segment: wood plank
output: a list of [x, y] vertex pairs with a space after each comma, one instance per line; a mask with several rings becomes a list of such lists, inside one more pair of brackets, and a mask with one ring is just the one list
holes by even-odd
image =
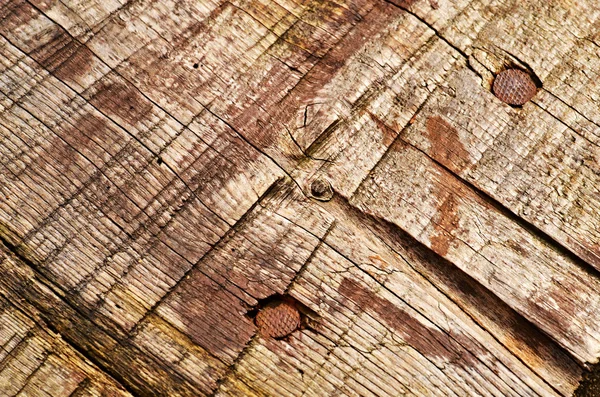
[[352, 199], [352, 203], [362, 210], [396, 224], [441, 256], [448, 259], [550, 335], [582, 362], [596, 363], [600, 353], [597, 334], [593, 325], [596, 321], [599, 282], [596, 277], [583, 269], [573, 259], [550, 246], [535, 234], [513, 222], [487, 200], [461, 183], [458, 179], [415, 148], [399, 139]]
[[[94, 310], [106, 326], [118, 332], [131, 329], [192, 266], [177, 253], [179, 236], [171, 237], [169, 231], [188, 220], [181, 220], [188, 212], [179, 213], [190, 203], [190, 211], [200, 212], [202, 218], [195, 217], [196, 234], [186, 239], [198, 237], [206, 243], [193, 248], [192, 255], [199, 259], [281, 174], [277, 167], [246, 143], [222, 122], [206, 111], [185, 128], [142, 96], [124, 80], [115, 77], [98, 81], [89, 91], [89, 103], [60, 81], [48, 74], [11, 44], [4, 41], [11, 52], [7, 61], [27, 60], [29, 66], [38, 70], [47, 82], [31, 86], [25, 100], [5, 111], [6, 139], [13, 139], [13, 131], [22, 131], [39, 141], [45, 135], [52, 139], [48, 142], [30, 144], [43, 146], [45, 150], [34, 159], [40, 163], [22, 165], [23, 177], [18, 170], [4, 173], [3, 193], [10, 199], [3, 208], [3, 224], [10, 224], [13, 242], [28, 252], [28, 256], [48, 265], [44, 272], [65, 289], [73, 292], [78, 302]], [[153, 123], [152, 129], [138, 119], [124, 118], [122, 113], [113, 111], [123, 106], [152, 110], [141, 113], [152, 120], [159, 117], [166, 122]], [[43, 97], [59, 102], [45, 108], [33, 106]], [[147, 272], [153, 275], [156, 285], [150, 289], [143, 285]], [[99, 152], [98, 145], [107, 147], [104, 158], [93, 161], [91, 155]], [[73, 122], [62, 113], [71, 113], [70, 106], [82, 115]], [[179, 156], [182, 147], [195, 147], [192, 156]], [[254, 185], [255, 196], [246, 194], [240, 186]], [[43, 135], [31, 133], [31, 123], [45, 131]], [[121, 97], [109, 93], [117, 83], [118, 92], [127, 92]], [[32, 152], [22, 147], [13, 160]], [[98, 128], [111, 134], [109, 139], [98, 134]], [[21, 209], [20, 202], [29, 202], [28, 212]], [[63, 129], [61, 118], [74, 125]], [[45, 165], [48, 159], [56, 159], [60, 164]], [[17, 93], [6, 91], [15, 101]], [[53, 177], [39, 170], [50, 169]], [[74, 139], [75, 133], [84, 135], [80, 140]], [[111, 100], [100, 102], [101, 94]], [[120, 127], [121, 122], [128, 126], [127, 132]], [[46, 198], [48, 204], [40, 202], [39, 196]], [[107, 217], [97, 218], [98, 210]], [[36, 226], [27, 220], [38, 220]], [[38, 202], [41, 208], [30, 207]], [[146, 252], [154, 253], [142, 259]], [[17, 228], [22, 223], [27, 229]]]
[[22, 311], [2, 295], [0, 299], [2, 307], [0, 318], [0, 343], [2, 347], [0, 358], [0, 389], [3, 395], [64, 397], [69, 396], [85, 388], [90, 395], [131, 396], [120, 384], [97, 367], [92, 365], [57, 334], [42, 324], [32, 321], [28, 313]]
[[[10, 252], [6, 247], [2, 245], [2, 260], [0, 264], [3, 276], [0, 282], [0, 294], [16, 304], [27, 316], [35, 321], [44, 323], [81, 352], [85, 354], [85, 358], [109, 371], [111, 375], [118, 377], [119, 381], [135, 394], [153, 394], [179, 396], [190, 396], [202, 394], [196, 382], [190, 381], [173, 371], [167, 361], [163, 357], [145, 353], [149, 347], [142, 340], [137, 344], [130, 343], [125, 339], [117, 339], [91, 320], [85, 312], [70, 304], [50, 287], [51, 282], [37, 273], [32, 268]], [[42, 359], [40, 354], [26, 355], [29, 361]], [[93, 389], [89, 391], [92, 395], [99, 393]], [[172, 338], [176, 338], [175, 332], [169, 332]], [[159, 339], [152, 342], [165, 343]], [[199, 352], [200, 356], [207, 353]]]
[[[319, 205], [312, 213], [316, 220], [324, 216], [334, 217], [335, 221], [291, 287], [290, 294], [314, 311], [308, 329], [283, 341], [259, 338], [252, 341], [233, 371], [222, 384], [217, 395], [235, 395], [249, 388], [259, 394], [319, 395], [324, 390], [336, 391], [342, 395], [387, 395], [403, 389], [408, 395], [439, 391], [442, 395], [487, 394], [481, 389], [493, 384], [488, 393], [506, 395], [521, 389], [520, 394], [570, 395], [578, 385], [580, 368], [562, 349], [473, 280], [454, 268], [450, 263], [440, 264], [435, 255], [407, 235], [350, 207], [344, 200], [336, 199]], [[283, 186], [265, 199], [265, 205], [285, 217], [297, 214], [299, 208], [309, 208], [319, 201], [308, 201], [299, 192]], [[431, 347], [434, 340], [448, 337], [453, 340], [439, 343], [459, 349], [469, 345], [473, 361], [466, 355], [451, 359], [436, 356], [444, 349]], [[459, 371], [462, 365], [486, 380], [463, 389], [448, 372]], [[432, 378], [424, 375], [428, 371], [438, 372], [431, 365], [444, 369], [434, 377], [449, 383], [430, 383]], [[439, 327], [437, 332], [419, 328], [424, 319]], [[301, 219], [304, 229], [315, 230], [311, 218], [304, 215]], [[375, 317], [359, 327], [362, 309]], [[411, 369], [417, 366], [424, 377], [418, 383]], [[497, 380], [488, 379], [488, 368], [492, 368]], [[265, 372], [268, 379], [285, 379], [283, 383], [265, 380]], [[415, 352], [406, 357], [406, 348]], [[443, 366], [435, 364], [438, 359], [444, 362]], [[426, 363], [415, 357], [427, 357]]]
[[[592, 99], [595, 85], [593, 63], [584, 61], [598, 53], [594, 41], [599, 12], [592, 4], [564, 2], [542, 10], [542, 17], [530, 26], [522, 26], [523, 18], [538, 9], [530, 4], [515, 4], [508, 13], [498, 12], [493, 19], [486, 18], [486, 26], [475, 34], [464, 34], [470, 30], [452, 29], [439, 25], [446, 37], [469, 55], [471, 64], [484, 80], [480, 82], [467, 73], [458, 75], [449, 83], [454, 93], [439, 91], [417, 118], [417, 124], [408, 130], [409, 140], [452, 171], [492, 196], [513, 212], [539, 228], [597, 268], [600, 264], [597, 232], [591, 225], [597, 222], [600, 205], [596, 199], [598, 143], [596, 107]], [[541, 80], [543, 87], [533, 101], [522, 109], [513, 109], [500, 103], [484, 89], [490, 89], [492, 77], [508, 65], [530, 68]], [[457, 140], [467, 151], [456, 151], [453, 159], [444, 160], [443, 155], [421, 137], [427, 120], [436, 114], [441, 115], [454, 126], [459, 126]], [[466, 13], [454, 22], [459, 24], [473, 18]], [[560, 43], [554, 43], [554, 37], [561, 37]], [[561, 20], [559, 25], [547, 21]]]
[[[539, 3], [489, 0], [348, 0], [80, 1], [5, 0], [0, 7], [0, 308], [0, 373], [0, 387], [21, 395], [99, 395], [256, 396], [511, 395], [570, 396], [578, 386], [582, 370], [600, 360], [598, 274], [584, 262], [600, 268], [598, 180], [598, 109], [595, 100], [598, 7], [591, 1]], [[304, 326], [280, 341], [262, 337], [251, 317], [267, 300], [284, 293], [298, 300]], [[540, 78], [544, 88], [523, 108], [509, 108], [489, 93], [494, 74], [511, 64], [527, 69]], [[333, 187], [328, 197], [313, 198], [313, 182]]]
[[[492, 196], [520, 217], [530, 222], [596, 267], [600, 264], [594, 242], [599, 240], [600, 236], [593, 226], [598, 219], [600, 204], [598, 197], [599, 174], [596, 166], [600, 153], [597, 146], [547, 111], [536, 106], [537, 99], [522, 110], [514, 109], [502, 104], [488, 92], [482, 89], [473, 73], [463, 72], [455, 75], [449, 82], [450, 90], [441, 90], [434, 94], [418, 116], [416, 122], [406, 131], [405, 140], [426, 153], [437, 162]], [[553, 101], [552, 96], [544, 91], [539, 93], [540, 101]], [[467, 113], [457, 107], [459, 101], [472, 110]], [[468, 128], [454, 128], [463, 125]]]
[[[367, 217], [342, 200], [337, 199], [325, 208], [336, 216], [336, 227], [328, 236], [326, 242], [334, 249], [357, 264], [359, 268], [426, 316], [436, 312], [445, 321], [437, 320], [437, 324], [462, 324], [477, 338], [493, 338], [495, 342], [481, 342], [491, 350], [497, 341], [502, 345], [494, 354], [500, 361], [507, 353], [502, 350], [506, 349], [553, 387], [566, 395], [570, 395], [577, 385], [580, 375], [580, 368], [559, 346], [530, 323], [511, 309], [496, 296], [452, 264], [441, 259], [437, 255], [391, 224]], [[431, 301], [422, 297], [431, 295]], [[475, 322], [481, 329], [470, 322]], [[509, 360], [506, 365], [510, 368]]]

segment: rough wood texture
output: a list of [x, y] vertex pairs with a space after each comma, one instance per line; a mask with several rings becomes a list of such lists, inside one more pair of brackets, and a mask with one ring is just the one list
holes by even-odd
[[[9, 396], [507, 396], [594, 396], [600, 383], [600, 215], [600, 112], [598, 84], [600, 8], [595, 1], [403, 0], [166, 0], [0, 0], [0, 396]], [[283, 297], [301, 311], [301, 327], [282, 339], [259, 333], [254, 320], [258, 310]], [[528, 72], [539, 89], [531, 101], [514, 108], [502, 102], [491, 92], [495, 75], [510, 67]]]

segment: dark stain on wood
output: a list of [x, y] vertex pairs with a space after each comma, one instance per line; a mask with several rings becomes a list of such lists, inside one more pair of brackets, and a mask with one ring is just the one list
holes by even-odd
[[32, 20], [40, 15], [38, 11], [24, 0], [12, 0], [14, 1], [2, 2], [0, 8], [0, 21], [3, 21], [0, 25], [0, 33], [5, 36], [11, 37], [19, 27], [29, 24]]
[[[104, 158], [107, 154], [114, 157], [120, 150], [128, 141], [128, 135], [109, 120], [97, 112], [91, 111], [83, 114], [75, 120], [73, 125], [67, 128], [64, 137], [73, 147], [79, 150], [92, 152], [89, 155], [93, 154]], [[86, 146], [81, 145], [85, 142]]]
[[45, 45], [41, 46], [31, 53], [30, 56], [38, 62], [49, 72], [53, 72], [64, 60], [68, 59], [71, 54], [75, 52], [79, 44], [74, 41], [68, 34], [67, 32], [61, 29], [56, 29], [51, 40]]
[[[74, 149], [72, 145], [61, 137], [53, 136], [45, 148], [45, 151], [36, 156], [30, 167], [33, 169], [38, 169], [47, 170], [55, 174], [57, 179], [61, 178], [64, 183], [60, 185], [63, 189], [54, 191], [59, 194], [60, 200], [69, 198], [75, 191], [86, 183], [91, 177], [93, 173], [93, 168], [90, 162]], [[79, 136], [70, 139], [77, 139], [80, 145], [85, 145], [89, 143], [89, 138], [81, 137], [78, 129], [72, 129]], [[52, 187], [45, 177], [40, 175], [39, 184], [48, 188]]]
[[128, 84], [117, 82], [110, 82], [106, 81], [99, 83], [100, 87], [96, 94], [91, 98], [89, 102], [108, 115], [115, 115], [124, 121], [130, 124], [134, 124], [148, 116], [151, 112], [153, 107], [151, 103], [138, 92], [136, 88]]
[[[274, 89], [261, 91], [264, 87], [283, 86], [281, 81], [285, 79], [297, 79], [294, 72], [289, 70], [269, 76], [254, 90], [262, 92], [250, 93], [260, 97], [255, 100], [257, 104], [275, 103], [274, 109], [264, 109], [260, 106], [253, 106], [243, 110], [232, 108], [228, 110], [237, 129], [244, 131], [253, 129], [245, 134], [260, 147], [267, 147], [277, 142], [274, 138], [279, 135], [281, 124], [285, 124], [299, 112], [304, 112], [306, 106], [316, 103], [324, 103], [311, 119], [310, 126], [302, 128], [296, 139], [305, 151], [327, 128], [332, 122], [331, 116], [333, 112], [332, 107], [328, 105], [330, 94], [321, 90], [329, 83], [346, 63], [350, 57], [358, 51], [371, 39], [379, 34], [401, 11], [381, 1], [365, 1], [354, 7], [354, 12], [341, 10], [343, 18], [326, 18], [327, 25], [320, 28], [339, 33], [328, 36], [321, 50], [331, 49], [320, 60], [314, 55], [300, 47], [292, 47], [287, 50], [293, 52], [288, 58], [295, 60], [304, 59], [294, 66], [299, 70], [310, 69], [286, 95], [284, 100], [273, 102]], [[321, 29], [303, 32], [302, 43], [310, 43], [318, 38], [313, 35], [320, 34]], [[265, 129], [255, 123], [258, 118], [264, 119]], [[279, 42], [282, 47], [290, 44]], [[345, 36], [339, 32], [348, 32]]]
[[190, 276], [179, 284], [173, 296], [166, 304], [185, 328], [180, 330], [188, 335], [193, 341], [227, 364], [231, 364], [257, 330], [251, 320], [244, 315], [246, 311], [240, 300], [200, 272], [193, 272]]
[[433, 220], [433, 222], [436, 232], [430, 239], [431, 243], [431, 248], [438, 254], [442, 256], [446, 256], [451, 243], [454, 239], [452, 232], [458, 228], [460, 218], [457, 212], [458, 203], [454, 195], [451, 192], [450, 194], [439, 208]]
[[470, 155], [461, 141], [457, 130], [440, 116], [432, 116], [426, 122], [426, 131], [431, 147], [428, 153], [437, 161], [456, 172], [460, 172], [470, 165]]
[[[80, 80], [89, 73], [95, 56], [86, 46], [81, 44], [76, 40], [64, 29], [53, 22], [46, 30], [32, 38], [27, 47], [19, 46], [21, 50], [25, 51], [46, 70], [65, 83]], [[4, 12], [0, 12], [0, 20], [3, 20], [0, 28], [0, 32], [10, 37], [22, 26], [28, 24], [31, 20], [39, 18], [48, 20], [46, 16], [42, 14], [28, 3], [12, 2]], [[34, 7], [41, 7], [42, 13], [50, 7], [44, 2], [38, 2]]]
[[[353, 302], [364, 311], [373, 311], [388, 326], [400, 334], [403, 340], [409, 345], [430, 359], [436, 359], [442, 362], [457, 364], [470, 368], [480, 365], [476, 357], [466, 351], [452, 338], [444, 332], [437, 329], [428, 327], [409, 314], [375, 292], [365, 287], [354, 280], [345, 277], [338, 288], [340, 294]], [[476, 346], [471, 346], [473, 352], [477, 351]]]
[[69, 55], [61, 64], [56, 67], [54, 74], [56, 77], [64, 81], [84, 78], [90, 72], [95, 56], [86, 46], [78, 45], [75, 50], [71, 53]]

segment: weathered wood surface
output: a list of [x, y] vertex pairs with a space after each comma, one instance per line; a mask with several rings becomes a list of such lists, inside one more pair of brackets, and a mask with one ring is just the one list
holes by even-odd
[[[2, 348], [0, 354], [0, 390], [2, 396], [52, 396], [56, 395], [75, 396], [132, 396], [125, 389], [65, 342], [60, 335], [44, 326], [39, 313], [32, 306], [20, 299], [11, 299], [3, 295], [0, 298], [0, 344]], [[2, 253], [2, 263], [12, 260]]]
[[[600, 359], [600, 117], [598, 89], [600, 7], [595, 1], [393, 0], [259, 0], [103, 1], [0, 0], [0, 396], [160, 395], [169, 396], [547, 396], [594, 395], [594, 384], [579, 383]], [[250, 314], [264, 300], [284, 293], [302, 307], [304, 326], [280, 341], [259, 334]], [[542, 86], [533, 100], [520, 107], [508, 107], [490, 92], [495, 74], [512, 65], [530, 71]], [[310, 189], [315, 180], [333, 189], [317, 198]]]

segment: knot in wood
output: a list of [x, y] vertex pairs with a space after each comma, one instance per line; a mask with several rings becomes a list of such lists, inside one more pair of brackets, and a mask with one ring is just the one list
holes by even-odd
[[266, 336], [276, 338], [284, 337], [290, 334], [294, 331], [299, 328], [301, 319], [300, 314], [296, 307], [291, 303], [283, 301], [276, 301], [268, 304], [258, 312], [255, 321], [260, 333]]
[[328, 201], [332, 199], [333, 195], [333, 190], [330, 183], [323, 179], [315, 179], [311, 184], [311, 193], [312, 197], [318, 200], [323, 201]]
[[519, 69], [508, 69], [498, 74], [493, 84], [493, 93], [502, 101], [511, 105], [522, 105], [531, 100], [538, 90], [535, 83], [529, 74]]

